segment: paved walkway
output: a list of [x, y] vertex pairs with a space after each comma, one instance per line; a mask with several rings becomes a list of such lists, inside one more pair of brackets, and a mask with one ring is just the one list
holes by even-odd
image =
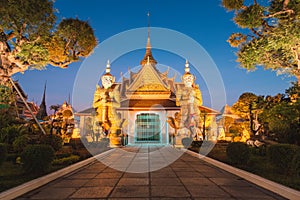
[[[17, 199], [137, 199], [230, 199], [283, 199], [283, 198], [271, 192], [261, 188], [242, 179], [203, 161], [186, 153], [182, 155], [182, 151], [168, 147], [162, 148], [155, 146], [149, 147], [128, 147], [117, 150], [101, 159], [106, 165], [101, 162], [97, 161], [73, 173], [60, 178], [40, 188], [30, 192]], [[178, 157], [180, 158], [169, 165], [169, 162]], [[156, 171], [152, 171], [164, 165], [166, 166]], [[123, 168], [124, 171], [115, 170]]]

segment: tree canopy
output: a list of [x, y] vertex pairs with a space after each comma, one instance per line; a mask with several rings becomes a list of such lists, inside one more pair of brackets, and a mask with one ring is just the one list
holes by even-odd
[[273, 135], [272, 137], [280, 142], [286, 142], [300, 145], [300, 86], [293, 82], [293, 85], [285, 91], [285, 94], [278, 94], [274, 96], [258, 96], [252, 93], [247, 92], [242, 94], [239, 98], [237, 102], [232, 106], [232, 111], [239, 116], [244, 119], [247, 124], [253, 135], [260, 131], [264, 134], [266, 134], [269, 136]]
[[66, 68], [69, 64], [89, 55], [97, 43], [94, 33], [88, 22], [70, 18], [61, 20], [59, 23], [55, 15], [56, 10], [54, 9], [52, 0], [0, 0], [0, 7], [0, 74], [2, 83], [14, 74], [19, 72], [23, 72], [29, 69], [42, 69], [48, 64], [62, 68]]
[[251, 70], [255, 70], [257, 66], [262, 66], [266, 69], [276, 70], [279, 73], [284, 73], [294, 75], [297, 77], [299, 85], [300, 73], [300, 0], [264, 0], [259, 4], [257, 0], [253, 0], [252, 4], [246, 5], [246, 1], [242, 0], [222, 0], [222, 5], [229, 11], [234, 11], [234, 16], [233, 20], [240, 28], [247, 29], [241, 33], [234, 33], [229, 37], [228, 41], [232, 47], [238, 48], [237, 55], [237, 60], [244, 69]]

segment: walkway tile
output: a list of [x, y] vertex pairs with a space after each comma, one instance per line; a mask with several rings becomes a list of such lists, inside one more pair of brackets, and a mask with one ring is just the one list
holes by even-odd
[[98, 173], [77, 173], [72, 175], [68, 177], [66, 178], [68, 179], [91, 179], [95, 177]]
[[151, 177], [156, 178], [154, 177], [158, 178], [160, 177], [163, 178], [168, 178], [169, 176], [169, 178], [173, 177], [177, 177], [177, 175], [173, 172], [162, 172], [156, 171], [158, 172], [151, 172]]
[[225, 198], [230, 197], [230, 194], [226, 192], [219, 187], [214, 185], [204, 185], [200, 187], [195, 186], [191, 186], [187, 187], [188, 191], [190, 192], [193, 197], [198, 197], [213, 198], [217, 197], [221, 198]]
[[79, 198], [83, 199], [92, 198], [104, 198], [108, 197], [109, 193], [112, 191], [113, 187], [85, 187], [81, 188], [73, 194], [70, 198]]
[[182, 177], [184, 178], [180, 178], [183, 184], [187, 187], [194, 186], [198, 186], [200, 187], [204, 185], [216, 185], [213, 182], [206, 178], [192, 178], [188, 177], [190, 178]]
[[149, 179], [147, 178], [124, 178], [120, 179], [120, 180], [117, 186], [127, 186], [125, 185], [132, 186], [136, 185], [138, 186], [145, 185], [149, 185]]
[[117, 183], [119, 180], [120, 179], [116, 179], [110, 178], [112, 179], [104, 179], [96, 178], [98, 179], [93, 179], [87, 182], [84, 186], [87, 187], [96, 187], [105, 186], [114, 187]]
[[266, 195], [267, 194], [254, 187], [249, 186], [247, 187], [228, 186], [222, 186], [222, 188], [233, 196], [239, 199], [274, 199], [272, 196]]
[[[220, 199], [284, 199], [282, 197], [246, 181], [238, 177], [188, 154], [184, 154], [178, 157], [178, 160], [165, 167], [161, 168], [161, 163], [167, 163], [169, 157], [176, 155], [178, 156], [179, 150], [168, 147], [161, 148], [153, 146], [145, 146], [141, 147], [129, 147], [117, 149], [107, 156], [102, 161], [117, 168], [109, 167], [100, 162], [96, 162], [70, 174], [62, 177], [42, 187], [23, 195], [17, 199], [21, 200], [30, 199], [38, 199], [42, 200], [47, 199], [80, 199], [137, 200], [174, 200]], [[147, 171], [147, 170], [156, 168], [156, 171]], [[128, 171], [117, 171], [121, 168]], [[138, 152], [142, 152], [140, 156]]]
[[97, 178], [103, 178], [105, 179], [110, 178], [114, 179], [115, 178], [119, 178], [123, 175], [122, 174], [121, 172], [109, 172], [105, 173], [101, 173], [94, 177]]
[[108, 200], [150, 200], [150, 198], [131, 198], [133, 197], [126, 198], [123, 197], [119, 198], [108, 198]]
[[176, 178], [151, 178], [151, 185], [162, 186], [178, 185], [182, 185], [182, 182], [181, 184], [180, 179]]
[[56, 181], [52, 183], [52, 187], [62, 188], [66, 188], [70, 187], [73, 188], [75, 188], [73, 187], [78, 188], [82, 186], [89, 181], [87, 180], [89, 179], [64, 179], [66, 180]]
[[234, 178], [209, 178], [209, 180], [210, 180], [216, 184], [218, 185], [229, 186], [235, 186], [240, 187], [245, 186], [249, 186], [249, 183], [244, 180], [240, 178], [232, 179]]
[[147, 186], [116, 186], [114, 190], [111, 195], [111, 197], [120, 197], [125, 198], [142, 197], [149, 197], [149, 187]]
[[165, 187], [159, 186], [151, 186], [151, 196], [154, 197], [175, 197], [179, 198], [184, 197], [189, 197], [191, 196], [185, 188], [181, 186], [163, 186]]
[[58, 188], [47, 188], [46, 190], [42, 190], [30, 197], [30, 199], [57, 199], [55, 200], [61, 199], [65, 199], [77, 190], [74, 188], [62, 188], [64, 189]]
[[176, 172], [177, 176], [180, 178], [186, 177], [195, 178], [200, 178], [204, 177], [203, 175], [198, 172], [194, 171], [187, 171], [189, 172], [179, 171], [181, 172]]
[[148, 178], [149, 177], [149, 173], [124, 173], [123, 178]]
[[192, 198], [188, 197], [177, 197], [179, 198], [173, 197], [168, 197], [162, 198], [164, 197], [154, 198], [156, 197], [150, 199], [153, 200], [192, 200]]

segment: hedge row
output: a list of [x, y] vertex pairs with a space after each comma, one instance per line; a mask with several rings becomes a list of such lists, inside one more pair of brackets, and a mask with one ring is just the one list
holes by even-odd
[[53, 162], [54, 156], [54, 152], [53, 148], [49, 145], [46, 145], [42, 144], [40, 145], [30, 145], [26, 147], [21, 155], [21, 161], [26, 172], [35, 173], [40, 173], [45, 172], [51, 165], [52, 160]]
[[281, 171], [286, 174], [295, 175], [299, 175], [300, 169], [300, 150], [299, 146], [288, 144], [278, 144], [274, 145], [268, 146], [267, 153], [268, 158], [273, 165], [280, 171]]
[[72, 156], [57, 159], [53, 160], [52, 164], [55, 165], [67, 165], [72, 164], [76, 162], [80, 159], [80, 156], [76, 155], [70, 155]]
[[[277, 144], [268, 146], [265, 154], [265, 147], [257, 150], [264, 152], [259, 152], [259, 155], [264, 156], [269, 160], [269, 162], [273, 164], [277, 170], [277, 172], [282, 174], [300, 176], [300, 147], [295, 145], [287, 144]], [[247, 165], [250, 158], [251, 152], [255, 154], [258, 153], [253, 151], [252, 147], [247, 146], [245, 143], [237, 142], [233, 142], [228, 145], [226, 151], [228, 161], [232, 164], [237, 165]]]
[[6, 144], [2, 143], [0, 143], [0, 165], [6, 160], [7, 154], [7, 148]]

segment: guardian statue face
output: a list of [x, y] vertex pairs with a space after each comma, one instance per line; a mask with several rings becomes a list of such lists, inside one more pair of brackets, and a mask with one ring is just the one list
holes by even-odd
[[183, 81], [186, 87], [192, 87], [194, 82], [194, 76], [191, 74], [184, 74], [183, 77]]
[[102, 84], [105, 89], [107, 89], [111, 87], [114, 81], [114, 80], [113, 76], [109, 75], [103, 75], [101, 79], [102, 80]]

